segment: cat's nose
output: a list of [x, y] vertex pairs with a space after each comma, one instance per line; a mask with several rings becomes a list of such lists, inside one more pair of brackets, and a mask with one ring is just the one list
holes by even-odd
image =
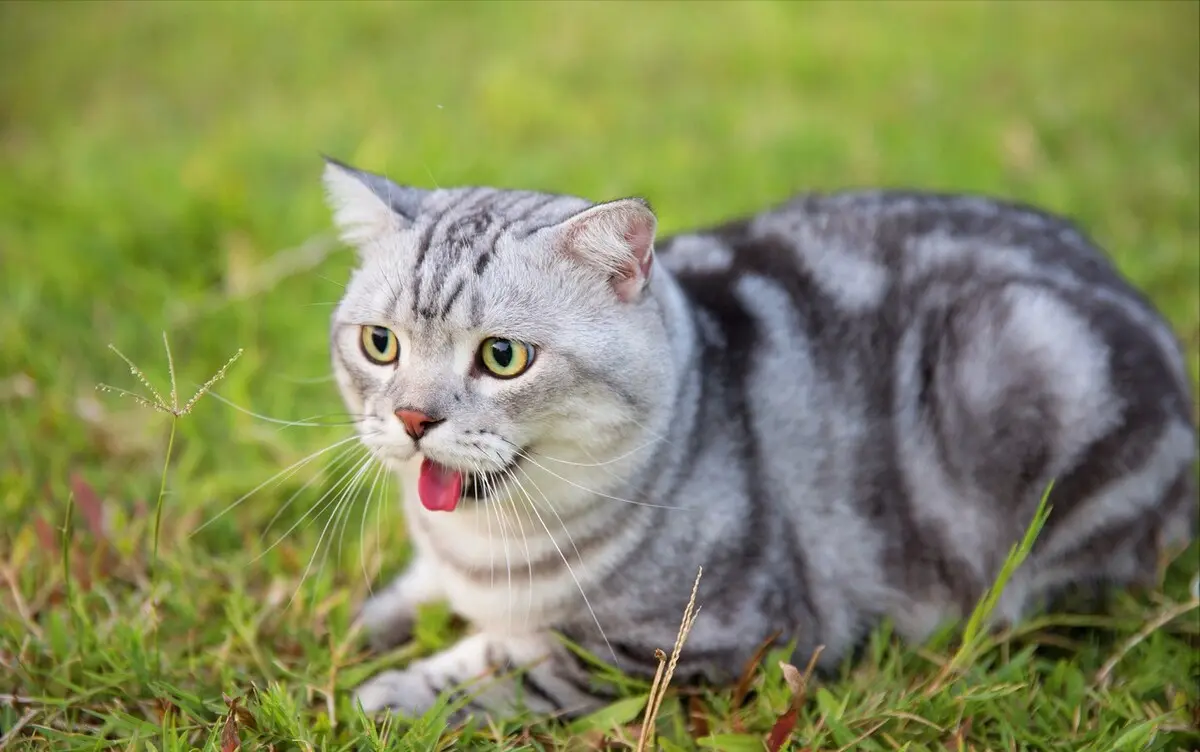
[[428, 428], [441, 422], [441, 419], [435, 419], [420, 411], [403, 408], [395, 410], [396, 415], [404, 426], [407, 434], [414, 440], [421, 438]]

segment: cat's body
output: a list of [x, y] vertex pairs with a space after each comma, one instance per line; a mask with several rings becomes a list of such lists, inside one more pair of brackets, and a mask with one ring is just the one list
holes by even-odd
[[[998, 618], [1012, 621], [1041, 599], [1074, 584], [1148, 581], [1164, 549], [1193, 537], [1196, 441], [1187, 373], [1171, 329], [1087, 239], [1065, 221], [1022, 207], [972, 197], [870, 192], [801, 197], [742, 222], [654, 241], [655, 217], [636, 199], [596, 205], [578, 198], [486, 189], [424, 192], [330, 163], [325, 177], [344, 237], [359, 247], [362, 261], [334, 318], [334, 364], [345, 399], [364, 419], [363, 438], [401, 471], [415, 558], [407, 571], [364, 608], [365, 623], [382, 642], [403, 638], [419, 603], [443, 598], [478, 630], [444, 652], [371, 679], [357, 694], [366, 707], [422, 712], [444, 691], [495, 667], [536, 665], [523, 676], [484, 684], [467, 709], [511, 713], [516, 697], [536, 712], [580, 712], [596, 703], [580, 668], [552, 635], [557, 631], [630, 673], [652, 673], [655, 648], [670, 648], [699, 566], [701, 613], [681, 657], [679, 675], [729, 681], [764, 639], [797, 640], [799, 661], [823, 645], [822, 664], [833, 665], [885, 616], [912, 641], [968, 611], [995, 575], [1053, 479], [1052, 514], [1031, 558], [1005, 590]], [[492, 377], [473, 354], [488, 336], [534, 344], [527, 371], [510, 378]], [[364, 359], [361, 337], [386, 337], [395, 332], [395, 361]]]

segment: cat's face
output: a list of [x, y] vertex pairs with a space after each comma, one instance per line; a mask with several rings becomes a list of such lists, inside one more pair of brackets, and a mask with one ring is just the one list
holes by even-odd
[[342, 236], [358, 248], [360, 261], [332, 318], [332, 360], [343, 397], [358, 418], [361, 438], [380, 458], [397, 465], [421, 455], [421, 498], [429, 509], [453, 509], [460, 500], [497, 492], [506, 473], [520, 478], [543, 456], [597, 463], [629, 441], [659, 402], [670, 373], [660, 310], [648, 286], [655, 218], [643, 203], [631, 200], [596, 206], [579, 198], [489, 189], [421, 190], [397, 187], [380, 177], [332, 163], [326, 167], [326, 184]]

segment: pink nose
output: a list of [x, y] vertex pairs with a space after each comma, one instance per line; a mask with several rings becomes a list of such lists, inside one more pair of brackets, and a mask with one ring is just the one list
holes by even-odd
[[407, 434], [415, 440], [421, 438], [428, 427], [439, 422], [422, 412], [416, 410], [402, 409], [398, 409], [394, 412], [404, 426]]

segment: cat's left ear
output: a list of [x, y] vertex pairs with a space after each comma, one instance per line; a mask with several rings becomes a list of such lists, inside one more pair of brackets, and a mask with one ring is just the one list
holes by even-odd
[[323, 179], [329, 205], [333, 211], [333, 219], [343, 241], [362, 250], [388, 234], [411, 226], [419, 215], [421, 203], [429, 192], [423, 189], [399, 185], [383, 176], [354, 168], [326, 155]]
[[596, 205], [573, 216], [562, 224], [561, 244], [565, 252], [605, 272], [615, 293], [623, 302], [633, 302], [640, 298], [649, 280], [652, 269], [654, 252], [653, 247], [657, 224], [656, 216], [646, 201], [636, 198], [628, 198]]

